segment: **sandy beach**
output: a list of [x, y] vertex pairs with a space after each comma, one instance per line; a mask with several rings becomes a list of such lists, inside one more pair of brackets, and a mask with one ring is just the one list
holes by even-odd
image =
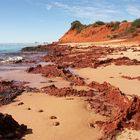
[[119, 0], [115, 1], [111, 0], [0, 0], [0, 12], [1, 16], [0, 29], [0, 140], [140, 140], [140, 15], [140, 0]]
[[[94, 112], [87, 111], [86, 105], [83, 100], [84, 99], [73, 97], [73, 100], [67, 100], [70, 98], [60, 98], [47, 96], [46, 94], [40, 93], [27, 93], [29, 94], [23, 93], [25, 94], [16, 99], [18, 101], [7, 106], [5, 106], [1, 108], [1, 112], [11, 114], [18, 122], [22, 123], [27, 124], [29, 128], [32, 128], [33, 133], [26, 136], [25, 135], [25, 139], [29, 140], [38, 139], [44, 140], [48, 139], [55, 140], [64, 140], [66, 139], [71, 140], [71, 139], [75, 140], [79, 139], [84, 140], [88, 138], [88, 140], [97, 139], [100, 137], [100, 131], [94, 128], [90, 128], [89, 125], [90, 122], [104, 119], [105, 118], [101, 116], [93, 113]], [[25, 104], [21, 106], [16, 106], [19, 102], [23, 102]], [[53, 120], [49, 118], [55, 115], [58, 118]], [[60, 123], [60, 125], [58, 126], [54, 126], [55, 121]], [[39, 112], [40, 109], [44, 110], [42, 111], [44, 112]], [[31, 110], [27, 110], [30, 106]]]
[[[140, 75], [140, 66], [138, 62], [139, 58], [139, 47], [136, 47], [137, 51], [133, 52], [133, 48], [128, 47], [123, 53], [123, 57], [128, 57], [127, 61], [119, 60], [120, 57], [118, 49], [114, 49], [112, 53], [107, 53], [110, 47], [106, 48], [102, 47], [87, 47], [89, 48], [75, 46], [72, 49], [71, 53], [68, 52], [68, 58], [63, 60], [60, 64], [70, 64], [67, 69], [63, 69], [63, 66], [57, 66], [55, 61], [57, 61], [58, 57], [56, 57], [54, 62], [48, 65], [47, 66], [45, 62], [48, 62], [48, 58], [44, 57], [44, 62], [43, 64], [33, 68], [26, 67], [22, 69], [18, 69], [4, 70], [0, 71], [1, 80], [8, 81], [12, 80], [26, 82], [25, 85], [40, 90], [37, 92], [23, 92], [21, 95], [14, 99], [14, 102], [3, 106], [0, 108], [0, 112], [12, 115], [13, 118], [21, 124], [26, 124], [30, 130], [30, 134], [25, 135], [23, 138], [26, 140], [32, 140], [36, 139], [45, 140], [47, 139], [52, 140], [65, 140], [63, 139], [72, 140], [97, 140], [101, 138], [106, 140], [106, 136], [111, 140], [110, 136], [103, 134], [104, 130], [100, 124], [102, 122], [108, 122], [113, 114], [110, 117], [108, 110], [108, 106], [106, 111], [100, 107], [96, 101], [100, 102], [106, 99], [98, 100], [103, 97], [98, 97], [103, 91], [98, 92], [104, 82], [111, 84], [106, 86], [111, 90], [116, 86], [126, 97], [121, 96], [118, 98], [124, 98], [122, 101], [126, 98], [131, 99], [135, 96], [139, 97], [140, 93], [139, 92], [140, 88], [139, 79], [137, 79]], [[95, 69], [93, 63], [87, 62], [88, 66], [85, 66], [84, 60], [81, 64], [83, 65], [75, 65], [75, 67], [71, 67], [71, 63], [75, 64], [78, 55], [83, 55], [85, 58], [85, 55], [90, 56], [95, 49], [98, 50], [99, 48], [99, 52], [95, 53], [94, 57], [98, 57], [99, 61], [104, 61], [108, 64], [94, 62], [96, 67]], [[120, 132], [114, 135], [117, 140], [128, 139], [138, 139], [139, 137], [138, 131], [130, 129], [124, 127], [124, 129], [118, 131]], [[93, 81], [97, 82], [98, 88], [90, 85]], [[131, 61], [133, 54], [137, 61]], [[105, 60], [111, 58], [111, 63], [107, 61]], [[106, 52], [102, 55], [99, 55], [101, 52], [100, 51]], [[134, 80], [128, 79], [127, 77], [135, 78]], [[90, 100], [95, 100], [95, 103], [90, 102]], [[108, 135], [114, 133], [114, 130]], [[114, 87], [108, 87], [113, 85]], [[111, 100], [107, 104], [110, 104]], [[69, 59], [72, 57], [74, 59]], [[91, 94], [93, 91], [93, 95]], [[93, 108], [90, 106], [94, 106]], [[105, 51], [103, 50], [108, 49]]]

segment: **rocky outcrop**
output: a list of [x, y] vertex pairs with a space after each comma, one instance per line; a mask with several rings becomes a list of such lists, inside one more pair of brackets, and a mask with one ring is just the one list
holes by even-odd
[[94, 109], [96, 113], [100, 113], [102, 115], [109, 117], [108, 121], [104, 122], [96, 122], [100, 127], [103, 135], [101, 139], [102, 140], [108, 140], [108, 139], [112, 140], [116, 139], [116, 135], [125, 128], [137, 130], [140, 130], [140, 126], [139, 122], [140, 116], [140, 100], [138, 97], [134, 97], [130, 99], [128, 99], [126, 95], [125, 95], [117, 88], [105, 82], [106, 83], [101, 84], [94, 82], [93, 82], [88, 85], [91, 87], [97, 89], [98, 92], [99, 90], [98, 98], [94, 98], [90, 99], [87, 100], [89, 104], [91, 109], [93, 108]]
[[40, 65], [36, 66], [38, 67], [32, 67], [27, 70], [28, 72], [35, 73], [39, 73], [46, 77], [61, 77], [70, 82], [71, 82], [72, 85], [83, 85], [85, 84], [84, 79], [78, 76], [71, 73], [68, 69], [69, 68], [60, 67], [62, 66], [52, 65], [47, 65], [43, 67]]
[[[140, 65], [140, 61], [139, 61], [135, 59], [131, 59], [127, 57], [120, 57], [116, 59], [111, 58], [105, 59], [104, 58], [108, 56], [106, 55], [112, 55], [121, 51], [126, 51], [130, 48], [115, 48], [91, 46], [87, 48], [81, 49], [75, 47], [73, 48], [67, 46], [61, 46], [57, 47], [53, 46], [53, 50], [51, 47], [51, 53], [50, 53], [44, 57], [43, 58], [44, 61], [48, 62], [52, 62], [62, 67], [66, 67], [81, 68], [90, 67], [95, 68], [99, 67], [104, 66], [104, 67], [112, 64], [119, 65]], [[58, 49], [55, 49], [56, 48]]]
[[[100, 127], [102, 134], [101, 140], [114, 140], [116, 139], [116, 135], [120, 132], [125, 128], [137, 130], [140, 130], [140, 123], [139, 125], [140, 117], [140, 99], [136, 97], [134, 97], [130, 99], [125, 95], [117, 88], [108, 83], [104, 82], [103, 84], [99, 84], [99, 83], [93, 81], [88, 85], [87, 86], [91, 88], [91, 89], [87, 91], [83, 90], [77, 91], [78, 90], [71, 88], [73, 87], [62, 88], [58, 88], [53, 85], [42, 88], [42, 91], [46, 93], [47, 94], [59, 97], [75, 96], [82, 97], [87, 97], [86, 101], [88, 104], [88, 108], [92, 110], [93, 108], [94, 112], [95, 112], [107, 117], [108, 118], [106, 122], [97, 121], [95, 124]], [[94, 127], [96, 126], [93, 123]]]
[[31, 88], [27, 86], [24, 85], [28, 83], [26, 82], [10, 81], [0, 81], [0, 106], [3, 105], [9, 104], [9, 103], [13, 102], [13, 101], [17, 96], [21, 95], [24, 91], [29, 92], [39, 92], [39, 90], [35, 88]]
[[103, 135], [101, 139], [101, 140], [116, 139], [116, 135], [125, 128], [136, 130], [140, 130], [140, 122], [139, 124], [140, 118], [140, 99], [139, 99], [136, 97], [135, 97], [131, 100], [130, 100], [128, 105], [124, 107], [126, 107], [126, 108], [120, 112], [116, 114], [117, 115], [106, 122], [102, 123], [101, 128]]
[[13, 101], [13, 99], [14, 99], [23, 92], [25, 88], [24, 86], [25, 82], [8, 81], [0, 81], [0, 105], [4, 105], [9, 103]]
[[94, 62], [100, 58], [104, 57], [109, 54], [113, 53], [115, 51], [119, 51], [112, 48], [104, 47], [98, 47], [94, 46], [86, 48], [82, 50], [76, 47], [73, 48], [68, 46], [60, 46], [58, 47], [53, 47], [53, 49], [51, 49], [51, 53], [50, 53], [44, 57], [43, 58], [44, 61], [48, 62], [52, 62], [60, 66], [65, 67], [71, 67], [82, 68], [90, 66], [90, 67], [94, 67]]
[[125, 76], [124, 75], [120, 77], [130, 80], [136, 80], [136, 79], [140, 81], [140, 76], [135, 77]]
[[[48, 56], [43, 57], [43, 60], [47, 62], [52, 62], [55, 64], [51, 65], [33, 67], [28, 69], [28, 72], [35, 73], [40, 73], [47, 77], [61, 77], [70, 82], [70, 87], [62, 88], [58, 88], [54, 85], [48, 86], [40, 90], [52, 96], [62, 97], [71, 96], [86, 97], [85, 100], [88, 104], [88, 108], [95, 112], [107, 117], [107, 121], [104, 122], [100, 121], [90, 124], [90, 127], [94, 127], [99, 126], [101, 130], [102, 134], [101, 140], [112, 140], [116, 139], [116, 135], [120, 132], [125, 128], [137, 130], [140, 130], [139, 117], [140, 119], [140, 99], [137, 97], [129, 97], [120, 91], [120, 89], [111, 85], [111, 84], [105, 82], [101, 84], [94, 81], [89, 84], [85, 83], [84, 79], [73, 73], [70, 68], [72, 67], [77, 68], [81, 68], [90, 67], [94, 68], [103, 67], [113, 64], [118, 65], [140, 65], [140, 61], [126, 57], [121, 57], [116, 59], [110, 58], [112, 59], [105, 59], [107, 55], [118, 53], [120, 51], [126, 51], [130, 48], [113, 48], [103, 47], [91, 46], [83, 49], [76, 47], [61, 46], [57, 47], [53, 46], [49, 50]], [[74, 89], [73, 85], [84, 85], [91, 90], [78, 90]], [[125, 78], [134, 79], [129, 77], [123, 77]], [[138, 76], [133, 78], [139, 78]]]
[[94, 90], [91, 90], [87, 91], [83, 90], [77, 91], [79, 90], [74, 89], [71, 87], [62, 88], [58, 88], [54, 85], [50, 85], [52, 86], [43, 87], [42, 90], [44, 92], [47, 94], [51, 95], [52, 96], [62, 97], [71, 96], [86, 97], [93, 97], [94, 95]]
[[27, 131], [27, 126], [23, 124], [19, 125], [18, 122], [13, 119], [11, 115], [5, 114], [0, 113], [0, 139], [3, 140], [13, 140], [22, 138], [26, 133]]

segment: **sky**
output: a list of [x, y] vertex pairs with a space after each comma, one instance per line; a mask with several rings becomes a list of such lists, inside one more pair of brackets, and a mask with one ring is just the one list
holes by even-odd
[[48, 42], [57, 41], [70, 27], [71, 22], [78, 20], [85, 24], [89, 24], [99, 20], [107, 22], [112, 21], [118, 21], [125, 20], [132, 21], [135, 19], [140, 18], [140, 0], [0, 0], [0, 43], [11, 43], [38, 42]]

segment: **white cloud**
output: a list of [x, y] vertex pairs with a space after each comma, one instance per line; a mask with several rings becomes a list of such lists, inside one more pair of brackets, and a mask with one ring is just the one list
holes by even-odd
[[84, 5], [80, 6], [72, 5], [72, 6], [70, 5], [58, 2], [55, 2], [51, 3], [51, 8], [48, 9], [57, 8], [59, 8], [66, 11], [69, 14], [74, 17], [89, 18], [99, 18], [97, 19], [101, 18], [105, 18], [109, 17], [109, 16], [114, 14], [119, 13], [119, 12], [115, 10], [111, 7], [108, 7], [104, 6], [103, 8], [103, 5], [99, 6], [100, 5], [96, 6], [98, 5], [94, 6], [82, 6]]
[[127, 8], [127, 12], [131, 15], [136, 17], [140, 17], [140, 7], [135, 6], [131, 5], [130, 4]]
[[46, 7], [46, 8], [48, 11], [52, 9], [52, 5], [47, 4]]

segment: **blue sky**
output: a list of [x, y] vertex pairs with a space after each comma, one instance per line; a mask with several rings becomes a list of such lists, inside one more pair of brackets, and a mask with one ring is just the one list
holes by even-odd
[[131, 21], [135, 19], [140, 17], [140, 0], [0, 0], [0, 42], [33, 42], [37, 41], [41, 42], [44, 41], [49, 42], [58, 40], [69, 28], [72, 21], [76, 20], [80, 20], [82, 23], [87, 24], [92, 23], [98, 20], [109, 21], [125, 20], [124, 19]]

